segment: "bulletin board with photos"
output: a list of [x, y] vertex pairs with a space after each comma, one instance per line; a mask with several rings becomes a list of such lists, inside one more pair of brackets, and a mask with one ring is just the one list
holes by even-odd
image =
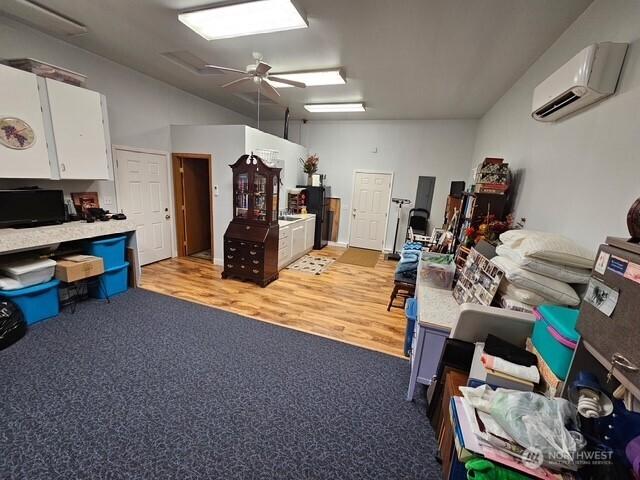
[[453, 296], [459, 304], [466, 303], [472, 303], [490, 306], [493, 300], [504, 275], [504, 272], [476, 250], [472, 248], [461, 271], [460, 276], [453, 291]]

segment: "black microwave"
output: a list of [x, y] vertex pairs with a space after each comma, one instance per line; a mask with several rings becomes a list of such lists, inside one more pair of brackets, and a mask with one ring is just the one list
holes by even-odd
[[0, 190], [0, 228], [36, 226], [55, 224], [64, 222], [66, 213], [63, 190], [30, 189], [23, 190]]

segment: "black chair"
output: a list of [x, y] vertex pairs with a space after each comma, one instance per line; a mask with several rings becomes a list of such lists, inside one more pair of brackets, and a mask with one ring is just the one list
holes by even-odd
[[427, 236], [428, 222], [431, 213], [427, 210], [422, 208], [414, 208], [409, 211], [409, 216], [408, 220], [406, 238], [409, 238], [409, 229], [412, 229], [414, 234], [422, 235]]

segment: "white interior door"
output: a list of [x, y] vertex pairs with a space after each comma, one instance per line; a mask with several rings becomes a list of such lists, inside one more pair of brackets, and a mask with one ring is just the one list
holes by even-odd
[[352, 206], [352, 216], [349, 246], [377, 250], [382, 250], [384, 246], [392, 183], [392, 173], [378, 173], [356, 172], [354, 176], [354, 184]]
[[171, 241], [172, 235], [171, 229], [172, 223], [170, 211], [170, 200], [167, 168], [168, 164], [168, 155], [163, 153], [154, 153], [128, 150], [116, 148], [115, 152], [116, 160], [116, 179], [118, 187], [118, 206], [127, 216], [131, 220], [137, 224], [136, 232], [140, 263], [144, 265], [171, 257], [172, 249]]

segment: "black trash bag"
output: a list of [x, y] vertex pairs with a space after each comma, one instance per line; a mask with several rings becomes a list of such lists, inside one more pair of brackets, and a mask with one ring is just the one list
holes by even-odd
[[26, 332], [27, 328], [26, 322], [20, 309], [12, 301], [2, 300], [0, 303], [0, 350], [4, 349], [22, 338]]

